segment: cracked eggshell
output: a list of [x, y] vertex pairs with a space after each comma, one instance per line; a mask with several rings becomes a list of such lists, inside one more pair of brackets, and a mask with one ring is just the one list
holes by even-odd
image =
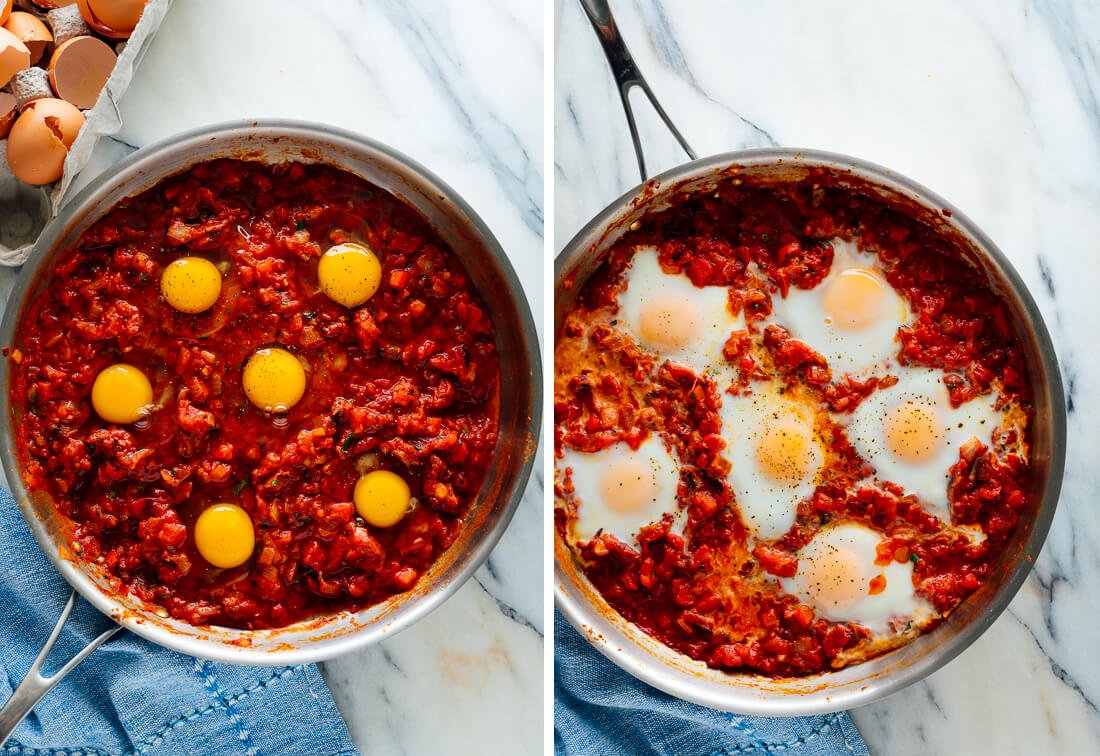
[[49, 184], [61, 178], [68, 150], [84, 123], [84, 116], [75, 106], [62, 100], [48, 98], [30, 103], [19, 116], [12, 128], [8, 138], [7, 157], [10, 168], [17, 178], [29, 184], [40, 185]]
[[17, 37], [5, 28], [0, 27], [0, 86], [6, 85], [14, 75], [30, 66], [31, 54], [26, 45]]
[[100, 34], [115, 39], [124, 39], [129, 37], [138, 23], [148, 0], [76, 0], [81, 13], [88, 24]]
[[56, 48], [49, 63], [49, 80], [54, 92], [61, 98], [84, 110], [93, 107], [115, 67], [117, 56], [108, 44], [95, 37], [84, 36], [71, 39]]
[[37, 17], [32, 14], [20, 11], [14, 11], [2, 26], [13, 34], [25, 44], [30, 53], [30, 63], [33, 65], [38, 63], [49, 44], [53, 41], [53, 37], [48, 27]]
[[18, 114], [18, 104], [16, 98], [12, 94], [5, 92], [0, 92], [0, 139], [5, 138], [8, 134], [15, 119]]

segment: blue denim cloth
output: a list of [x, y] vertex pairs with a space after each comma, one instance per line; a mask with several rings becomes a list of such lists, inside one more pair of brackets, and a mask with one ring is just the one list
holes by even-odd
[[[314, 754], [326, 756], [358, 753], [315, 665], [276, 668], [246, 667], [203, 661], [156, 646], [129, 633], [121, 633], [99, 648], [43, 699], [0, 750], [0, 754], [99, 756], [106, 754]], [[0, 489], [0, 697], [5, 702], [31, 665], [70, 595], [70, 589], [39, 549], [9, 493]], [[110, 625], [110, 621], [81, 599], [43, 669], [47, 675]]]
[[847, 713], [801, 718], [750, 717], [726, 713], [681, 701], [634, 679], [591, 647], [560, 614], [555, 611], [555, 751], [557, 756], [672, 754], [683, 756], [765, 753], [779, 753], [789, 756], [836, 754], [868, 756], [868, 750]]

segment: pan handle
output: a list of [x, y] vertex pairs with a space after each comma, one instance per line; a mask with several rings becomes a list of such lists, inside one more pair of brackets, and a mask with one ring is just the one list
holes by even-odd
[[41, 667], [48, 656], [75, 606], [78, 594], [73, 591], [49, 637], [23, 680], [0, 711], [0, 748], [5, 743], [18, 725], [47, 693], [83, 660], [104, 642], [124, 628], [116, 626], [99, 635], [52, 675], [48, 677], [41, 675]]
[[595, 30], [615, 79], [626, 116], [637, 160], [642, 182], [648, 179], [643, 150], [629, 96], [630, 89], [639, 86], [663, 122], [689, 157], [694, 161], [697, 155], [663, 109], [638, 67], [620, 34], [607, 0], [579, 0]]

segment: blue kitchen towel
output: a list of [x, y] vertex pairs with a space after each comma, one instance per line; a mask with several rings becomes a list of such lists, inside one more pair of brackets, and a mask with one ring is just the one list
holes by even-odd
[[837, 754], [868, 756], [868, 750], [847, 713], [797, 718], [748, 717], [722, 712], [681, 701], [636, 680], [597, 652], [559, 613], [555, 611], [555, 751], [557, 756], [576, 756], [622, 754], [638, 755], [651, 754], [685, 756], [764, 753], [779, 753], [789, 756]]
[[[315, 754], [322, 756], [358, 753], [315, 665], [274, 668], [237, 666], [200, 660], [158, 647], [130, 633], [120, 633], [99, 648], [52, 690], [0, 749], [0, 754], [99, 756], [107, 754]], [[5, 703], [34, 660], [71, 593], [68, 586], [40, 551], [9, 492], [0, 489], [0, 696]], [[112, 624], [81, 599], [43, 670], [47, 675]]]

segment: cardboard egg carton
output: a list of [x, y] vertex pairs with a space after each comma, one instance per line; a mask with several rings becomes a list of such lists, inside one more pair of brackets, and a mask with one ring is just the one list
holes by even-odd
[[96, 104], [89, 110], [84, 111], [86, 122], [67, 154], [61, 180], [47, 186], [33, 186], [20, 181], [11, 173], [4, 151], [0, 148], [0, 265], [19, 266], [26, 261], [36, 240], [48, 222], [58, 214], [74, 178], [87, 164], [100, 137], [118, 133], [122, 125], [118, 104], [131, 82], [133, 74], [173, 0], [149, 0], [134, 31], [120, 48], [116, 64]]

